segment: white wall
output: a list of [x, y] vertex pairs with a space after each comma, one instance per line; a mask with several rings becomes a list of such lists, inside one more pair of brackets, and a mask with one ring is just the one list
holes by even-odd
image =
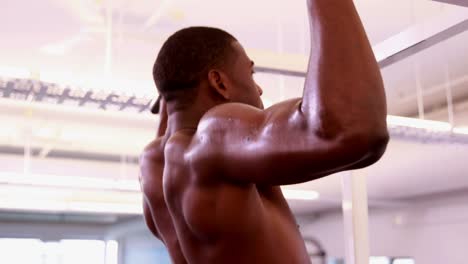
[[[464, 264], [468, 263], [468, 190], [467, 192], [449, 195], [435, 199], [415, 201], [412, 205], [406, 208], [383, 210], [370, 210], [369, 215], [370, 250], [371, 256], [406, 256], [413, 257], [417, 264]], [[344, 257], [343, 225], [341, 214], [336, 213], [325, 216], [306, 226], [302, 227], [302, 231], [305, 236], [311, 236], [316, 238], [320, 241], [330, 257]]]

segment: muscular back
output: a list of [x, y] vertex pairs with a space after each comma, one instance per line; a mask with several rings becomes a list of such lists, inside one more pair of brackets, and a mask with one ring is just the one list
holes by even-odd
[[[148, 147], [142, 160], [142, 184], [146, 199], [150, 212], [147, 222], [161, 240], [165, 242], [175, 263], [184, 263], [186, 258], [191, 263], [309, 263], [308, 256], [293, 217], [278, 187], [263, 187], [252, 184], [243, 184], [224, 181], [221, 174], [218, 181], [207, 175], [191, 161], [187, 159], [187, 152], [198, 151], [190, 147], [194, 132], [187, 131], [175, 134], [165, 143], [159, 139]], [[162, 159], [151, 159], [155, 157], [162, 157]], [[178, 241], [170, 246], [171, 241]]]
[[140, 160], [141, 174], [140, 178], [141, 188], [143, 192], [143, 203], [145, 222], [152, 233], [163, 242], [168, 250], [173, 263], [178, 264], [188, 263], [185, 259], [182, 253], [174, 226], [164, 198], [163, 185], [164, 159], [164, 143], [161, 137], [147, 146]]

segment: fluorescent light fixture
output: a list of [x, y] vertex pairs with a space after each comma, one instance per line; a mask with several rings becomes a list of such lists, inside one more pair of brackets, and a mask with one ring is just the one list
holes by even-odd
[[[138, 215], [143, 213], [141, 201], [141, 196], [128, 197], [128, 193], [113, 192], [111, 196], [97, 193], [78, 192], [78, 193], [61, 189], [51, 188], [45, 188], [17, 186], [5, 185], [7, 186], [0, 186], [0, 210], [30, 211], [47, 212], [72, 212], [95, 213], [126, 214]], [[122, 203], [117, 201], [122, 199]]]
[[415, 261], [413, 259], [409, 258], [397, 258], [396, 260], [395, 258], [392, 264], [415, 264]]
[[26, 175], [19, 173], [0, 173], [0, 209], [7, 210], [33, 211], [48, 212], [74, 212], [97, 213], [126, 214], [142, 214], [142, 210], [140, 188], [138, 180], [114, 180], [96, 179], [81, 177], [52, 176], [48, 175]]
[[452, 128], [450, 124], [446, 122], [419, 119], [415, 118], [410, 118], [404, 117], [387, 115], [387, 121], [388, 125], [395, 126], [409, 127], [413, 128], [426, 129], [441, 132], [450, 132]]
[[107, 213], [130, 214], [143, 214], [143, 209], [141, 203], [132, 204], [128, 203], [108, 203], [86, 202], [87, 203], [81, 202], [71, 202], [67, 204], [67, 211], [79, 212], [102, 213]]
[[320, 196], [318, 192], [314, 191], [303, 190], [283, 189], [282, 188], [282, 192], [285, 198], [291, 200], [317, 200], [319, 197]]
[[6, 199], [2, 198], [0, 201], [0, 209], [5, 210], [33, 211], [46, 212], [70, 212], [93, 213], [127, 214], [134, 214], [136, 215], [143, 214], [143, 211], [141, 203], [130, 204], [128, 203], [116, 203], [76, 202], [48, 200], [37, 199], [31, 200]]
[[342, 210], [344, 211], [348, 211], [352, 210], [353, 206], [352, 202], [350, 201], [346, 200], [342, 202]]
[[63, 212], [67, 211], [66, 203], [62, 201], [56, 201], [48, 200], [46, 201], [34, 199], [26, 200], [28, 199], [11, 199], [10, 197], [6, 198], [1, 197], [0, 202], [0, 209], [5, 210], [33, 211], [46, 212]]
[[57, 187], [79, 189], [115, 190], [132, 191], [140, 191], [140, 185], [138, 180], [123, 180], [105, 179], [86, 177], [72, 177], [62, 176], [29, 174], [13, 173], [0, 173], [0, 183], [14, 184], [19, 185], [30, 185], [52, 187]]
[[13, 67], [5, 66], [0, 66], [0, 77], [20, 78], [29, 78], [31, 77], [31, 73], [28, 69], [24, 68]]
[[387, 257], [370, 257], [369, 263], [372, 264], [390, 264], [390, 259]]
[[468, 135], [468, 127], [456, 127], [458, 128], [454, 128], [453, 131], [453, 132], [457, 134], [461, 134]]

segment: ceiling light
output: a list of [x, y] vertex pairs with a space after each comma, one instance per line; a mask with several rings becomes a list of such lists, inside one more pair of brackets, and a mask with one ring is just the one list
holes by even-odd
[[283, 189], [282, 188], [282, 192], [285, 198], [291, 200], [317, 200], [319, 197], [320, 196], [318, 192], [314, 191], [301, 190]]
[[137, 204], [129, 203], [103, 203], [89, 202], [85, 203], [81, 202], [70, 202], [67, 207], [68, 211], [82, 212], [101, 213], [107, 213], [130, 214], [143, 214], [143, 209], [141, 203], [135, 203]]
[[0, 209], [5, 210], [13, 210], [28, 211], [51, 212], [62, 212], [66, 211], [66, 206], [65, 202], [61, 201], [46, 201], [34, 199], [30, 200], [6, 199], [0, 199]]
[[344, 211], [348, 211], [352, 210], [353, 206], [353, 203], [351, 201], [347, 200], [346, 200], [342, 202], [342, 210]]
[[5, 210], [33, 211], [46, 212], [70, 212], [93, 213], [129, 214], [142, 214], [143, 211], [141, 203], [116, 203], [76, 202], [71, 202], [63, 200], [33, 199], [35, 200], [25, 199], [24, 200], [18, 199], [0, 199], [0, 209]]
[[128, 198], [128, 192], [99, 193], [86, 191], [87, 192], [78, 192], [57, 188], [46, 188], [8, 185], [0, 186], [0, 210], [30, 211], [49, 212], [71, 212], [94, 213], [127, 214], [132, 214], [137, 215], [142, 213], [141, 195], [134, 195]]
[[29, 174], [13, 173], [0, 173], [0, 183], [14, 184], [19, 185], [31, 185], [52, 187], [56, 187], [80, 189], [116, 190], [131, 191], [140, 191], [140, 186], [138, 180], [127, 180], [105, 179], [86, 177], [72, 177], [62, 176]]

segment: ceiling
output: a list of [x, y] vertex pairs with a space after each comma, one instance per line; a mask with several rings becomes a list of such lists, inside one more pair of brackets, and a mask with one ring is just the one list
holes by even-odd
[[[270, 53], [304, 56], [308, 54], [308, 25], [304, 1], [215, 1], [175, 0], [171, 1], [87, 0], [81, 1], [65, 0], [28, 1], [24, 0], [1, 0], [2, 12], [0, 19], [0, 78], [2, 68], [27, 69], [30, 78], [99, 90], [112, 90], [140, 96], [155, 97], [155, 91], [151, 76], [152, 63], [163, 41], [176, 30], [191, 25], [206, 25], [224, 28], [235, 35], [251, 54]], [[27, 165], [32, 173], [80, 177], [95, 177], [137, 179], [138, 169], [134, 161], [145, 144], [153, 137], [158, 118], [148, 114], [125, 113], [0, 99], [0, 122], [5, 125], [0, 132], [0, 160], [2, 171], [22, 173]], [[389, 114], [412, 116], [418, 116], [416, 85], [421, 84], [426, 118], [447, 121], [449, 115], [446, 109], [446, 86], [450, 86], [455, 104], [454, 113], [456, 126], [468, 126], [468, 31], [382, 70], [388, 99]], [[468, 186], [468, 167], [462, 158], [468, 156], [468, 145], [413, 141], [397, 138], [393, 138], [383, 159], [367, 170], [370, 204], [391, 204], [410, 197], [447, 192]], [[356, 0], [355, 2], [371, 41], [374, 46], [415, 24], [457, 7], [426, 0]], [[317, 190], [322, 198], [313, 202], [290, 202], [294, 210], [302, 213], [338, 208], [340, 203], [340, 176], [334, 175], [320, 180], [289, 188]], [[264, 100], [270, 103], [301, 95], [303, 78], [258, 73], [256, 78], [265, 91]], [[35, 149], [33, 157], [27, 164], [22, 155], [25, 144]]]
[[[302, 55], [308, 55], [308, 23], [306, 14], [305, 1], [268, 1], [264, 0], [243, 2], [179, 0], [140, 1], [118, 0], [91, 0], [83, 1], [61, 0], [34, 1], [22, 0], [2, 0], [2, 15], [0, 19], [0, 31], [3, 36], [0, 45], [0, 66], [24, 68], [32, 72], [32, 76], [45, 80], [101, 89], [122, 90], [131, 93], [154, 96], [155, 92], [150, 71], [158, 50], [166, 38], [176, 30], [190, 25], [207, 25], [223, 28], [235, 35], [253, 57], [262, 52]], [[465, 78], [468, 59], [466, 49], [468, 33], [439, 45], [428, 51], [383, 70], [389, 103], [389, 112], [396, 114], [415, 114], [415, 64], [419, 67], [423, 89], [428, 91], [428, 107], [432, 97], [429, 91], [446, 82], [442, 69], [448, 64], [451, 70], [450, 80], [459, 80]], [[380, 43], [411, 26], [430, 19], [441, 13], [462, 8], [427, 0], [356, 0], [356, 5], [373, 46]], [[265, 99], [273, 102], [288, 96], [290, 92], [280, 93], [279, 81], [267, 82]], [[296, 87], [300, 85], [286, 81], [285, 87]], [[457, 86], [464, 86], [467, 82], [457, 82]]]

